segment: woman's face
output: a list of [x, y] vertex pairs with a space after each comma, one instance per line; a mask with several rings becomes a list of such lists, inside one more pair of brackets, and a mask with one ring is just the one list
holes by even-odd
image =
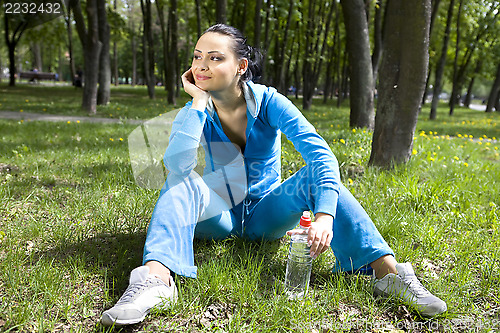
[[247, 67], [247, 60], [245, 59], [238, 61], [235, 53], [231, 48], [233, 41], [229, 36], [217, 33], [210, 32], [202, 35], [195, 46], [194, 55], [192, 63], [192, 72], [196, 85], [200, 88], [206, 91], [220, 91], [229, 88], [238, 83], [240, 77], [238, 74], [243, 74]]

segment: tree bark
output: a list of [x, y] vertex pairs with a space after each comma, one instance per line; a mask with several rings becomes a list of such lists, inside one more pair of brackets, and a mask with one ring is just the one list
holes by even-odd
[[431, 0], [408, 0], [404, 1], [390, 1], [388, 7], [387, 28], [384, 40], [385, 46], [380, 70], [379, 97], [372, 144], [372, 149], [369, 164], [386, 168], [391, 168], [396, 164], [408, 162], [412, 153], [413, 139], [416, 126], [418, 113], [425, 85], [428, 62], [429, 31], [431, 8]]
[[8, 48], [9, 68], [9, 86], [15, 86], [16, 70], [15, 51], [16, 47], [26, 28], [29, 22], [25, 21], [21, 21], [17, 22], [15, 29], [12, 26], [13, 32], [11, 37], [10, 28], [9, 15], [5, 13], [4, 16], [4, 28], [5, 40]]
[[379, 0], [375, 6], [374, 27], [374, 47], [372, 57], [372, 64], [373, 78], [374, 86], [376, 86], [379, 65], [380, 59], [382, 55], [383, 48], [382, 15], [382, 6], [383, 2]]
[[486, 110], [486, 112], [492, 112], [494, 107], [496, 107], [496, 112], [500, 111], [498, 108], [500, 89], [500, 63], [497, 68], [497, 70], [496, 77], [491, 89], [488, 100]]
[[68, 48], [70, 73], [72, 82], [73, 86], [74, 84], [75, 76], [76, 72], [75, 67], [73, 56], [73, 52], [72, 33], [72, 29], [71, 6], [67, 6], [67, 16], [65, 20], [67, 30], [68, 40]]
[[[119, 83], [118, 60], [117, 47], [117, 43], [115, 39], [113, 42], [113, 65], [114, 85], [118, 87]], [[117, 9], [117, 0], [114, 0], [114, 10], [116, 13]]]
[[262, 0], [256, 0], [255, 4], [255, 8], [254, 23], [255, 21], [254, 30], [254, 43], [253, 45], [258, 48], [261, 48], [261, 21], [262, 23], [261, 16]]
[[226, 9], [227, 11], [227, 0], [216, 0], [216, 23], [221, 23], [226, 24], [227, 20]]
[[442, 86], [442, 79], [444, 72], [450, 35], [451, 25], [453, 13], [454, 5], [454, 0], [450, 0], [450, 4], [449, 4], [444, 36], [441, 53], [441, 55], [436, 66], [435, 79], [433, 90], [433, 97], [431, 105], [430, 115], [430, 119], [433, 120], [436, 118], [439, 99], [439, 95], [441, 94]]
[[371, 129], [374, 125], [374, 91], [373, 76], [369, 37], [368, 24], [366, 17], [364, 4], [363, 0], [341, 0], [346, 30], [348, 54], [349, 55], [350, 81], [350, 127], [365, 127]]
[[168, 22], [169, 26], [169, 35], [170, 44], [168, 49], [169, 53], [170, 66], [166, 67], [166, 76], [167, 96], [167, 100], [169, 104], [176, 105], [176, 81], [178, 76], [178, 55], [177, 46], [178, 40], [177, 17], [177, 0], [170, 0], [169, 18]]
[[200, 0], [195, 0], [196, 15], [197, 21], [197, 33], [198, 39], [199, 39], [202, 33], [201, 24], [201, 7]]
[[82, 108], [91, 114], [96, 114], [97, 98], [97, 87], [99, 67], [99, 57], [102, 45], [99, 39], [97, 0], [87, 0], [86, 8], [87, 14], [87, 26], [86, 28], [81, 8], [80, 0], [72, 0], [70, 3], [72, 6], [77, 29], [84, 52], [84, 70], [83, 74], [84, 82], [82, 101]]
[[106, 1], [97, 1], [99, 33], [99, 39], [102, 45], [100, 53], [99, 66], [99, 76], [98, 80], [99, 82], [97, 100], [97, 105], [108, 105], [110, 98], [111, 72], [110, 51], [110, 29], [107, 18], [106, 5]]
[[[290, 0], [289, 4], [287, 21], [284, 32], [283, 40], [279, 49], [279, 58], [275, 59], [275, 64], [278, 68], [276, 82], [276, 87], [279, 92], [284, 93], [287, 88], [285, 85], [285, 52], [287, 48], [288, 38], [289, 33], [292, 20], [293, 8], [295, 0]], [[277, 41], [276, 46], [278, 46], [278, 38], [275, 40]]]
[[466, 96], [464, 100], [464, 106], [468, 108], [469, 107], [472, 100], [472, 91], [474, 84], [476, 76], [478, 75], [481, 69], [482, 65], [482, 61], [478, 61], [475, 68], [471, 78], [469, 84]]
[[460, 0], [457, 16], [456, 33], [456, 40], [455, 55], [453, 67], [453, 84], [452, 91], [449, 102], [449, 108], [450, 106], [449, 115], [453, 115], [455, 105], [457, 101], [456, 101], [458, 94], [459, 79], [459, 75], [457, 71], [458, 58], [459, 54], [460, 32], [460, 23], [461, 11], [463, 3], [463, 0]]
[[151, 0], [141, 0], [141, 8], [143, 15], [144, 26], [143, 35], [143, 44], [144, 66], [144, 76], [146, 81], [148, 93], [150, 99], [155, 99], [155, 88], [154, 65], [154, 55], [153, 42], [152, 21], [151, 4]]

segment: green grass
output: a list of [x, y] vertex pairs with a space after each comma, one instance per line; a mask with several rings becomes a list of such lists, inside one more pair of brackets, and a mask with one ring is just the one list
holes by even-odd
[[[199, 241], [195, 246], [195, 259], [199, 269], [199, 279], [178, 278], [180, 301], [171, 308], [154, 311], [143, 324], [120, 330], [124, 332], [192, 331], [265, 332], [322, 332], [347, 330], [364, 331], [404, 328], [419, 332], [438, 328], [472, 331], [482, 322], [497, 330], [500, 305], [500, 239], [499, 235], [500, 171], [498, 113], [489, 114], [458, 108], [454, 117], [448, 117], [445, 107], [439, 108], [437, 121], [428, 121], [428, 111], [424, 108], [419, 121], [410, 163], [389, 171], [366, 167], [371, 147], [371, 131], [348, 129], [348, 109], [315, 104], [305, 114], [330, 145], [339, 160], [343, 181], [366, 209], [401, 262], [410, 261], [427, 287], [448, 303], [449, 313], [428, 323], [394, 301], [373, 298], [368, 277], [331, 274], [334, 257], [330, 250], [314, 261], [310, 294], [304, 301], [290, 302], [280, 293], [286, 264], [287, 238], [274, 242], [252, 243], [237, 238], [218, 242]], [[0, 332], [108, 332], [98, 322], [101, 312], [113, 305], [127, 286], [129, 272], [140, 264], [147, 225], [159, 191], [138, 188], [135, 184], [128, 158], [127, 137], [135, 125], [74, 124], [0, 120]], [[1, 85], [0, 109], [22, 108], [26, 111], [80, 115], [78, 94], [73, 88], [21, 86], [11, 90]], [[114, 107], [113, 117], [150, 118], [173, 108], [165, 104], [164, 97], [149, 102], [145, 88], [113, 88], [111, 105], [99, 109], [103, 117]], [[302, 166], [298, 154], [285, 139], [283, 145], [283, 175], [287, 177]], [[150, 107], [151, 117], [134, 109]]]

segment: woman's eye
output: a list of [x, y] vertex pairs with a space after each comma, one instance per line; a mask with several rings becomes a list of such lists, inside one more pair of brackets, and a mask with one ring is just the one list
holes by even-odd
[[194, 55], [193, 58], [199, 60], [197, 59], [201, 59], [201, 56], [197, 55]]
[[222, 60], [222, 58], [217, 56], [213, 56], [212, 58], [211, 56], [211, 60], [216, 61]]

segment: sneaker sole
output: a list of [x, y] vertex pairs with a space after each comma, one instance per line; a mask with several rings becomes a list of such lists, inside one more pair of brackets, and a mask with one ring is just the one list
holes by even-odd
[[148, 310], [148, 312], [144, 314], [145, 315], [139, 318], [130, 319], [126, 320], [114, 319], [108, 314], [103, 314], [101, 318], [101, 324], [104, 326], [120, 326], [131, 325], [139, 323], [143, 321], [149, 312]]

